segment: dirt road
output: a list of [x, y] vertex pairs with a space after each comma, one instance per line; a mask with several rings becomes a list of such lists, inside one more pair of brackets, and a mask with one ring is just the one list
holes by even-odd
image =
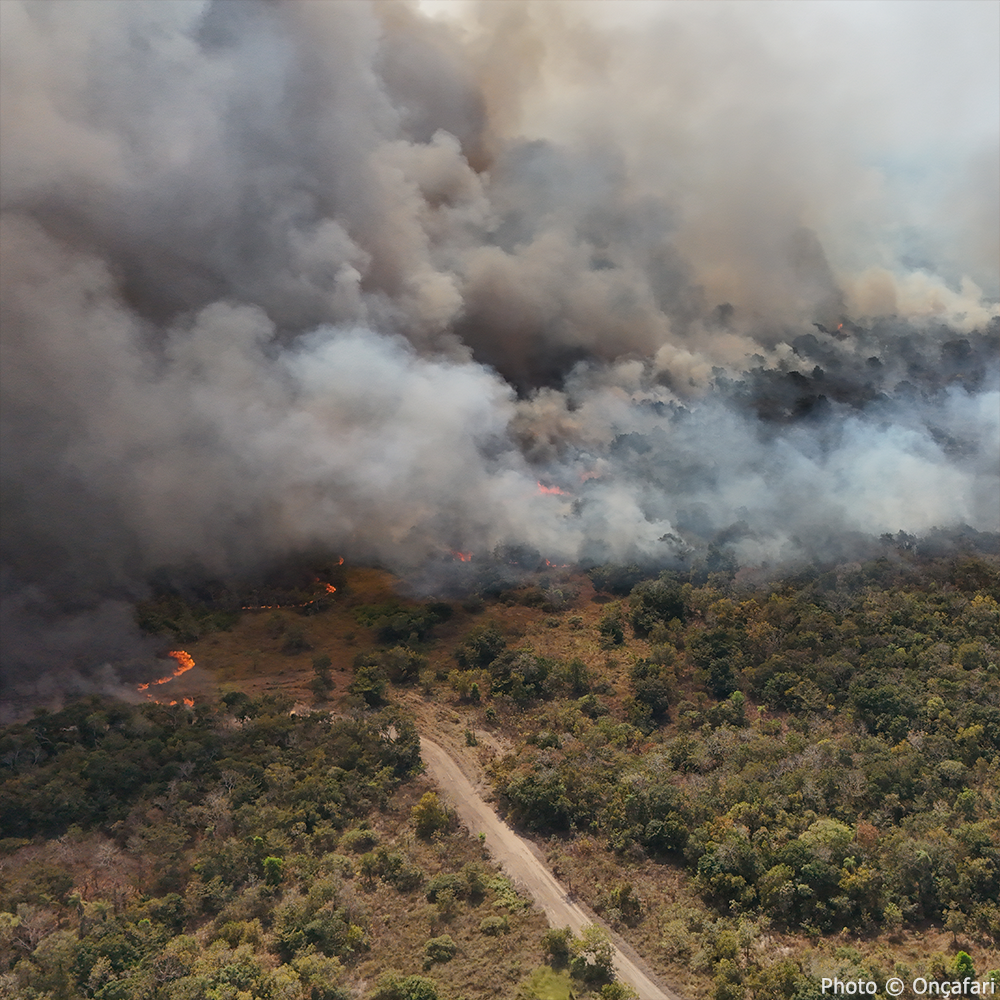
[[[567, 891], [533, 852], [529, 844], [498, 817], [492, 808], [480, 795], [455, 760], [438, 744], [421, 735], [421, 753], [429, 776], [438, 786], [443, 796], [454, 808], [472, 835], [485, 833], [487, 846], [493, 858], [522, 890], [527, 892], [544, 912], [551, 926], [558, 928], [569, 926], [577, 934], [590, 923], [603, 924], [595, 915], [570, 898]], [[642, 1000], [682, 1000], [678, 995], [659, 985], [640, 966], [638, 956], [606, 926], [615, 947], [615, 970], [619, 980], [632, 986]]]

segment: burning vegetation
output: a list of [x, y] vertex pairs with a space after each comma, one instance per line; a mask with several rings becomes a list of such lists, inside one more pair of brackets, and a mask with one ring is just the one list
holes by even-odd
[[[143, 634], [169, 632], [181, 648], [251, 612], [320, 614], [340, 584], [327, 572], [292, 586], [236, 587], [292, 554], [321, 549], [402, 573], [421, 594], [519, 549], [561, 565], [632, 564], [685, 571], [705, 559], [771, 569], [863, 556], [882, 532], [997, 531], [998, 345], [995, 225], [986, 211], [997, 186], [980, 144], [997, 130], [994, 112], [972, 127], [996, 76], [991, 30], [963, 28], [963, 59], [941, 86], [937, 61], [853, 21], [852, 5], [833, 5], [821, 30], [808, 4], [737, 5], [716, 25], [705, 5], [651, 5], [643, 27], [603, 25], [614, 4], [469, 4], [457, 20], [427, 15], [417, 3], [57, 4], [2, 2], [2, 284], [4, 465], [3, 704], [24, 708], [53, 690], [91, 690], [97, 673], [155, 655]], [[814, 70], [846, 41], [870, 53], [836, 89]], [[921, 181], [903, 149], [949, 149], [949, 163]], [[918, 8], [897, 4], [906, 27], [937, 47], [943, 36]], [[961, 92], [969, 116], [908, 113]], [[951, 5], [963, 26], [994, 17], [992, 5]], [[145, 594], [138, 628], [130, 620], [130, 599]], [[911, 148], [898, 133], [904, 123], [922, 134]]]

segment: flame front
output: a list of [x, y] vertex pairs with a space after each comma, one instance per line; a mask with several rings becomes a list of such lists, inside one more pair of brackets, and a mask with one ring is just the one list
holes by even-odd
[[191, 669], [195, 666], [195, 662], [189, 653], [182, 650], [169, 651], [168, 656], [173, 658], [177, 661], [179, 665], [172, 675], [174, 677], [179, 676]]
[[473, 556], [472, 552], [451, 551], [451, 554], [454, 559], [461, 562], [470, 562]]
[[[195, 662], [193, 658], [188, 652], [181, 650], [175, 650], [167, 653], [168, 656], [174, 659], [178, 662], [178, 667], [171, 674], [137, 686], [137, 691], [147, 691], [152, 686], [162, 685], [185, 673], [190, 670], [195, 666]], [[147, 694], [147, 698], [152, 696]], [[176, 702], [171, 702], [171, 704], [176, 704]]]
[[561, 495], [565, 496], [570, 494], [556, 486], [546, 487], [539, 481], [537, 484], [539, 492], [542, 494], [551, 495]]
[[325, 586], [327, 592], [333, 594], [331, 593], [336, 593], [337, 588], [331, 584], [327, 583]]

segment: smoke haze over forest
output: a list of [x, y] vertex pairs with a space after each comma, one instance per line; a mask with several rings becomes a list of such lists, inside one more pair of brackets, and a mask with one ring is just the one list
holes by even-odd
[[143, 650], [129, 610], [163, 566], [224, 577], [315, 546], [412, 572], [459, 551], [486, 554], [501, 545], [524, 545], [561, 564], [628, 560], [683, 566], [713, 543], [745, 566], [775, 566], [838, 556], [885, 532], [997, 531], [1000, 449], [997, 4], [967, 3], [471, 3], [450, 7], [399, 2], [3, 0], [0, 63], [2, 214], [4, 675], [9, 681], [55, 668], [90, 673]]

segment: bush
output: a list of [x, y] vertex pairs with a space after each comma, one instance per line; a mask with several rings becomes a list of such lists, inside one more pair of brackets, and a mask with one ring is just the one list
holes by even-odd
[[548, 957], [552, 965], [557, 967], [567, 965], [571, 955], [574, 938], [571, 928], [567, 927], [559, 929], [551, 929], [545, 932], [542, 938], [542, 949]]
[[596, 590], [623, 595], [627, 594], [641, 581], [647, 577], [647, 572], [637, 565], [606, 564], [590, 569], [588, 573]]
[[599, 623], [598, 630], [602, 638], [602, 645], [606, 648], [624, 644], [623, 620], [620, 605], [615, 602], [608, 605]]
[[379, 838], [376, 832], [370, 829], [363, 828], [349, 830], [344, 833], [339, 843], [339, 848], [356, 853], [361, 853], [369, 851], [379, 844]]
[[368, 706], [376, 707], [385, 703], [385, 692], [387, 684], [387, 678], [376, 656], [372, 654], [360, 654], [355, 660], [355, 677], [348, 687], [348, 693], [361, 697]]
[[464, 669], [486, 668], [506, 649], [507, 643], [495, 624], [489, 623], [476, 627], [467, 634], [463, 642], [455, 651], [455, 658]]
[[488, 916], [481, 921], [479, 928], [481, 934], [488, 936], [497, 936], [501, 934], [505, 934], [509, 932], [509, 921], [507, 917], [493, 916]]
[[412, 808], [411, 815], [418, 836], [428, 840], [435, 833], [446, 828], [450, 822], [448, 813], [441, 804], [436, 793], [427, 791], [422, 797], [417, 805]]
[[573, 942], [571, 950], [573, 955], [570, 965], [570, 971], [573, 976], [588, 983], [599, 983], [611, 980], [613, 976], [613, 962], [614, 950], [607, 932], [597, 925], [592, 924], [585, 928], [583, 934]]
[[379, 654], [380, 665], [385, 674], [393, 683], [404, 684], [415, 682], [418, 678], [421, 670], [427, 665], [427, 658], [404, 646], [397, 646]]
[[437, 985], [432, 979], [416, 975], [404, 977], [396, 973], [389, 972], [382, 975], [379, 979], [371, 1000], [439, 1000]]
[[683, 621], [684, 615], [684, 603], [681, 587], [675, 580], [662, 578], [660, 580], [643, 582], [634, 587], [630, 595], [630, 621], [636, 635], [644, 637], [650, 634], [656, 626], [665, 626], [675, 619]]
[[665, 719], [674, 690], [672, 667], [644, 659], [635, 663], [630, 671], [630, 676], [637, 701], [647, 707], [653, 719], [658, 722]]
[[639, 996], [631, 986], [620, 982], [613, 982], [603, 985], [597, 996], [602, 1000], [640, 1000]]
[[425, 639], [435, 625], [452, 617], [453, 609], [445, 602], [433, 602], [425, 606], [401, 607], [397, 601], [379, 605], [365, 605], [355, 609], [354, 618], [359, 624], [376, 629], [381, 642], [396, 645], [403, 644], [412, 645]]
[[283, 869], [284, 863], [282, 859], [274, 856], [268, 856], [263, 861], [263, 866], [266, 885], [274, 886], [279, 885], [283, 879]]
[[464, 897], [466, 890], [466, 882], [459, 873], [439, 873], [429, 881], [426, 891], [426, 899], [430, 902], [435, 902], [440, 894], [446, 892], [451, 892], [454, 897]]
[[594, 720], [609, 713], [609, 709], [607, 705], [600, 701], [592, 694], [588, 694], [583, 697], [578, 699], [577, 704], [581, 712], [590, 718]]
[[424, 880], [424, 873], [418, 866], [406, 863], [402, 865], [389, 881], [401, 892], [409, 892], [418, 888]]
[[294, 626], [285, 631], [285, 638], [282, 647], [282, 652], [289, 655], [293, 655], [310, 650], [312, 646], [303, 629], [298, 626]]
[[449, 934], [427, 940], [424, 949], [424, 964], [425, 970], [435, 963], [446, 963], [454, 957], [459, 949]]

